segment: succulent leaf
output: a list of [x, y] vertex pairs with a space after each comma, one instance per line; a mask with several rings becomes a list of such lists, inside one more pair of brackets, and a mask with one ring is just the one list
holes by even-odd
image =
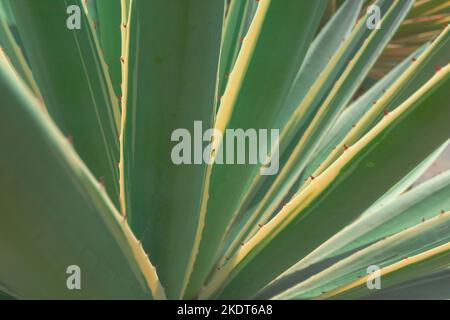
[[[153, 267], [124, 220], [120, 217], [104, 191], [74, 151], [72, 147], [50, 119], [39, 107], [37, 100], [10, 70], [0, 64], [0, 94], [4, 99], [0, 105], [0, 144], [9, 151], [0, 153], [0, 210], [2, 217], [0, 228], [0, 277], [2, 285], [19, 298], [38, 299], [107, 299], [130, 298], [143, 299], [160, 298], [164, 295]], [[84, 290], [68, 290], [66, 269], [73, 264], [81, 268], [81, 285]]]
[[[246, 129], [250, 128], [263, 129], [271, 128], [284, 99], [309, 47], [319, 23], [317, 16], [321, 16], [325, 9], [326, 1], [306, 2], [302, 1], [284, 2], [264, 0], [260, 2], [254, 18], [237, 59], [234, 69], [221, 102], [216, 121], [215, 128], [224, 133], [224, 140], [228, 139], [225, 129]], [[227, 227], [233, 219], [248, 185], [243, 183], [259, 173], [259, 165], [247, 164], [245, 165], [215, 165], [212, 171], [205, 224], [199, 249], [186, 297], [193, 298], [198, 293], [215, 262]]]
[[[123, 57], [127, 70], [127, 89], [124, 99], [122, 150], [124, 213], [129, 219], [131, 227], [158, 268], [169, 298], [179, 298], [184, 288], [201, 230], [201, 202], [205, 196], [206, 164], [174, 164], [171, 158], [171, 150], [178, 141], [171, 141], [172, 134], [176, 129], [193, 131], [194, 121], [201, 121], [204, 130], [212, 127], [215, 114], [216, 87], [224, 5], [221, 1], [182, 0], [168, 2], [164, 0], [134, 0], [131, 5], [131, 19], [129, 23], [129, 54]], [[198, 152], [194, 148], [191, 154], [197, 158]]]
[[[11, 299], [368, 299], [428, 298], [448, 299], [450, 256], [450, 93], [450, 0], [323, 0], [307, 1], [251, 0], [0, 0], [0, 243], [0, 300]], [[381, 290], [370, 290], [368, 266], [379, 268]], [[72, 273], [81, 271], [81, 290], [71, 290], [69, 282]]]
[[99, 47], [94, 33], [83, 10], [81, 16], [81, 30], [71, 30], [66, 27], [67, 9], [69, 5], [76, 5], [80, 8], [84, 8], [79, 0], [56, 1], [44, 0], [38, 2], [30, 0], [19, 0], [11, 2], [19, 32], [24, 44], [25, 51], [49, 113], [62, 131], [72, 142], [75, 148], [97, 179], [104, 182], [107, 191], [113, 201], [117, 204], [119, 196], [118, 180], [119, 176], [117, 165], [119, 158], [118, 129], [119, 117], [117, 99], [113, 93], [112, 87], [103, 62], [98, 51]]
[[[418, 91], [363, 137], [306, 188], [292, 199], [285, 207], [230, 259], [211, 281], [204, 295], [208, 296], [222, 290], [220, 297], [225, 298], [230, 295], [236, 297], [253, 295], [270, 281], [309, 253], [320, 244], [357, 217], [366, 207], [421, 161], [428, 154], [448, 139], [449, 130], [445, 123], [450, 115], [446, 102], [446, 89], [450, 80], [450, 66], [446, 66]], [[402, 160], [395, 163], [391, 162], [389, 166], [382, 165], [388, 155], [395, 151]], [[358, 192], [363, 196], [347, 201], [345, 196], [352, 193], [352, 188], [358, 188]], [[414, 135], [414, 145], [398, 143], [404, 139]], [[296, 250], [289, 250], [289, 243], [297, 243]], [[270, 262], [271, 269], [258, 267]], [[416, 125], [420, 118], [421, 126]], [[427, 119], [425, 126], [422, 119]], [[437, 145], [430, 145], [433, 140]], [[327, 221], [326, 225], [320, 222]]]

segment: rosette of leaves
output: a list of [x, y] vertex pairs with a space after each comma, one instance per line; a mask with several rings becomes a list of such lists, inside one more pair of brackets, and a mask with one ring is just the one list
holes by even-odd
[[[0, 298], [213, 299], [417, 298], [449, 298], [450, 260], [450, 172], [445, 171], [418, 185], [417, 180], [443, 153], [450, 137], [450, 81], [449, 2], [444, 0], [367, 1], [189, 0], [1, 0], [0, 19], [0, 148]], [[175, 165], [171, 160], [171, 133], [178, 128], [191, 129], [194, 121], [202, 121], [203, 128], [230, 129], [279, 129], [280, 169], [275, 176], [261, 176], [259, 164], [229, 165]], [[82, 290], [68, 290], [66, 269], [71, 265], [80, 266]], [[368, 266], [378, 266], [382, 289], [368, 290]], [[379, 11], [380, 27], [370, 28], [373, 8]], [[79, 19], [80, 28], [67, 28], [67, 19]]]

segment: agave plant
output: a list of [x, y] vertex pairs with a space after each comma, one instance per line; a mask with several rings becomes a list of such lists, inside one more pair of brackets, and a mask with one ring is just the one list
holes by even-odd
[[[444, 171], [421, 183], [416, 182], [444, 152], [450, 139], [450, 79], [449, 2], [444, 0], [311, 1], [247, 0], [1, 0], [0, 134], [0, 298], [117, 299], [232, 299], [413, 298], [450, 298], [450, 171]], [[213, 162], [178, 166], [171, 161], [171, 135], [177, 128], [193, 129], [194, 120], [227, 136], [227, 129], [279, 129], [278, 144], [270, 153], [279, 152], [279, 172], [273, 176], [260, 174], [261, 164], [220, 165]], [[81, 287], [69, 288], [68, 283], [73, 265], [79, 267]], [[222, 141], [211, 141], [211, 160], [215, 160]], [[377, 275], [382, 287], [374, 289], [367, 284]], [[378, 9], [380, 20], [372, 23]]]

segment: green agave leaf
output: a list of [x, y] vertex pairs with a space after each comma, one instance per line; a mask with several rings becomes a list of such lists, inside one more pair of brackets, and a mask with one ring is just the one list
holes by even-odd
[[381, 197], [365, 212], [361, 215], [362, 217], [367, 214], [369, 214], [372, 209], [378, 206], [382, 206], [397, 197], [408, 189], [427, 171], [428, 171], [438, 158], [440, 157], [450, 144], [450, 139], [437, 149], [428, 157], [421, 163], [409, 173], [404, 177], [387, 192]]
[[[223, 140], [227, 139], [226, 129], [265, 129], [272, 128], [274, 122], [306, 53], [319, 24], [321, 16], [326, 6], [326, 1], [295, 1], [285, 2], [264, 0], [259, 2], [258, 8], [239, 54], [220, 106], [215, 128], [225, 133]], [[185, 297], [192, 298], [198, 294], [216, 261], [225, 232], [239, 207], [248, 186], [241, 181], [249, 181], [249, 178], [259, 174], [260, 165], [247, 164], [245, 165], [214, 165], [212, 172], [204, 228], [198, 254]], [[217, 150], [221, 142], [217, 142], [213, 149]]]
[[448, 53], [450, 49], [450, 27], [446, 27], [439, 36], [425, 52], [416, 58], [414, 62], [405, 72], [396, 84], [387, 90], [380, 100], [375, 103], [374, 105], [340, 143], [330, 156], [324, 161], [323, 166], [324, 167], [336, 158], [337, 155], [342, 153], [343, 145], [350, 145], [356, 141], [384, 116], [384, 113], [394, 109], [416, 91], [433, 76], [439, 66], [448, 64], [450, 60]]
[[[301, 70], [303, 74], [297, 77], [286, 100], [286, 109], [295, 111], [293, 112], [280, 113], [279, 121], [289, 119], [284, 130], [280, 143], [280, 148], [283, 155], [281, 162], [282, 167], [285, 165], [298, 142], [306, 132], [324, 101], [324, 100], [332, 91], [338, 80], [343, 74], [350, 62], [373, 32], [366, 25], [367, 14], [359, 20], [349, 35], [335, 38], [330, 35], [334, 29], [341, 32], [345, 32], [348, 27], [354, 25], [354, 21], [344, 19], [348, 12], [344, 10], [337, 13], [336, 20], [330, 21], [326, 28], [316, 38], [309, 51], [308, 55], [312, 60], [307, 64], [305, 63]], [[340, 44], [333, 53], [332, 47], [328, 47], [329, 53], [331, 57], [320, 55], [319, 45], [326, 46], [330, 43], [336, 43], [336, 40], [342, 40], [341, 46]], [[388, 0], [380, 0], [375, 3], [380, 7], [383, 16], [388, 10], [393, 1]], [[359, 3], [349, 1], [346, 5], [351, 6]], [[342, 21], [343, 19], [345, 25], [337, 26], [335, 24]], [[319, 76], [310, 77], [309, 71]], [[346, 18], [350, 19], [355, 12]], [[360, 7], [353, 7], [354, 11]], [[317, 63], [312, 63], [317, 58]], [[301, 83], [305, 78], [305, 84]]]
[[408, 230], [403, 231], [389, 238], [380, 241], [366, 248], [351, 255], [316, 275], [276, 296], [275, 299], [302, 299], [313, 298], [351, 282], [363, 276], [367, 275], [367, 268], [370, 266], [377, 266], [380, 268], [387, 266], [411, 256], [415, 255], [446, 243], [450, 241], [450, 213], [446, 213], [438, 216], [430, 220], [420, 224]]
[[378, 206], [373, 206], [369, 209], [357, 220], [330, 239], [297, 265], [293, 268], [312, 264], [326, 257], [338, 255], [366, 245], [373, 242], [412, 226], [421, 221], [429, 218], [444, 210], [450, 209], [450, 170], [437, 176], [409, 191]]
[[[121, 16], [121, 57], [125, 57], [128, 56], [129, 48], [129, 36], [128, 38], [130, 32], [129, 23], [131, 17], [130, 2], [132, 0], [120, 0]], [[127, 91], [128, 81], [128, 72], [127, 63], [122, 63], [122, 58], [121, 61], [121, 92], [121, 96], [126, 95]], [[122, 97], [121, 102], [121, 106], [123, 109], [125, 100]]]
[[248, 1], [232, 0], [226, 17], [221, 48], [219, 76], [219, 94], [222, 96], [236, 60], [238, 54], [255, 12], [257, 6], [257, 2], [253, 0]]
[[417, 223], [423, 220], [428, 219], [440, 212], [450, 210], [450, 170], [423, 183], [409, 192], [403, 194], [380, 207], [374, 208], [365, 214], [362, 218], [351, 225], [346, 231], [352, 230], [359, 234], [358, 230], [364, 221], [370, 226], [366, 229], [369, 231], [362, 236], [355, 237], [353, 241], [341, 249], [336, 252], [336, 255], [370, 243], [374, 241], [395, 233], [405, 228], [408, 228]]
[[0, 48], [1, 54], [5, 54], [8, 61], [14, 69], [33, 91], [40, 98], [40, 93], [30, 69], [21, 49], [17, 43], [12, 31], [12, 25], [15, 24], [9, 1], [5, 0], [0, 0]]
[[416, 33], [429, 31], [438, 30], [450, 22], [450, 16], [446, 15], [438, 15], [427, 17], [420, 19], [410, 19], [406, 20], [404, 24], [400, 27], [396, 35], [398, 37], [402, 37], [415, 34]]
[[[361, 65], [361, 52], [367, 47], [367, 43], [371, 38], [373, 42], [374, 34], [382, 35], [379, 31], [367, 29], [366, 21], [370, 14], [365, 14], [356, 24], [352, 31], [347, 38], [341, 38], [343, 42], [334, 52], [330, 51], [331, 58], [325, 57], [324, 67], [319, 67], [319, 76], [309, 77], [308, 72], [302, 76], [309, 78], [306, 84], [306, 92], [301, 83], [295, 83], [287, 99], [287, 103], [290, 105], [289, 109], [295, 109], [293, 114], [283, 115], [289, 119], [281, 138], [281, 151], [289, 157], [302, 137], [309, 135], [308, 130], [312, 122], [323, 113], [324, 105], [329, 104], [334, 96], [339, 92], [339, 88], [344, 84], [342, 79], [346, 79], [351, 71], [358, 72]], [[393, 2], [390, 0], [380, 0], [375, 3], [380, 7], [383, 18], [388, 15], [391, 19], [389, 26], [392, 24], [392, 14]], [[317, 38], [316, 41], [324, 41], [331, 36], [325, 33]], [[311, 58], [314, 58], [318, 53], [314, 53], [317, 43], [311, 46]], [[367, 57], [370, 61], [370, 53], [373, 53], [373, 48], [367, 52]], [[283, 162], [283, 167], [288, 160], [288, 159]], [[359, 65], [350, 62], [359, 62]], [[389, 35], [385, 30], [384, 34]], [[332, 25], [329, 30], [333, 30]]]
[[[450, 267], [450, 243], [431, 249], [415, 256], [408, 258], [381, 269], [380, 273], [382, 280], [382, 288], [387, 289], [394, 286], [414, 279], [418, 280], [423, 277], [434, 273], [443, 272]], [[368, 275], [356, 281], [330, 292], [319, 297], [321, 299], [356, 299], [371, 295], [374, 291], [367, 289], [367, 284]]]
[[[290, 120], [286, 125], [289, 130], [283, 134], [280, 143], [280, 151], [282, 154], [280, 158], [280, 168], [284, 167], [299, 140], [301, 139], [317, 112], [325, 96], [329, 94], [338, 78], [346, 68], [351, 57], [353, 57], [357, 48], [361, 47], [363, 41], [368, 35], [370, 30], [365, 27], [363, 20], [360, 21], [352, 32], [333, 55], [312, 86], [308, 87], [307, 93], [303, 96], [305, 92], [303, 87], [298, 85], [302, 79], [308, 79], [308, 73], [303, 74], [302, 77], [297, 77], [297, 80], [292, 87], [287, 99], [290, 104], [286, 104], [284, 110], [292, 109], [293, 107], [294, 112], [281, 112], [278, 121], [286, 119]], [[250, 204], [246, 204], [244, 213], [252, 206], [261, 202], [261, 200], [270, 188], [277, 176], [272, 177], [265, 177], [264, 181], [259, 181], [261, 177], [256, 177], [246, 197], [251, 199]], [[298, 178], [291, 190], [296, 189], [303, 184], [304, 179]], [[387, 1], [378, 1], [381, 7], [386, 7]], [[310, 54], [312, 60], [318, 54]], [[314, 49], [315, 45], [311, 45], [310, 51]], [[245, 215], [251, 215], [246, 212]], [[298, 90], [294, 90], [297, 86]], [[317, 66], [321, 67], [320, 63]]]
[[13, 25], [15, 24], [15, 20], [14, 16], [12, 12], [11, 6], [9, 0], [0, 0], [0, 17], [3, 21], [4, 19], [8, 25]]
[[[329, 21], [314, 40], [309, 49], [302, 65], [298, 72], [295, 80], [286, 99], [286, 105], [278, 120], [281, 123], [286, 123], [291, 115], [303, 100], [317, 79], [330, 62], [332, 58], [348, 37], [354, 26], [361, 10], [362, 2], [347, 0]], [[363, 30], [357, 30], [362, 34], [368, 32]], [[330, 78], [335, 79], [332, 75]], [[343, 61], [340, 62], [344, 65]]]
[[2, 292], [0, 292], [0, 301], [10, 300], [14, 300], [14, 298], [7, 294]]
[[380, 300], [446, 300], [450, 299], [450, 293], [449, 289], [450, 285], [450, 268], [445, 269], [445, 270], [433, 273], [430, 275], [426, 275], [418, 279], [416, 279], [384, 289], [382, 288], [363, 298], [365, 299]]
[[[339, 77], [344, 71], [350, 60], [366, 38], [370, 35], [370, 31], [365, 25], [365, 20], [361, 18], [355, 27], [355, 21], [361, 8], [362, 2], [354, 1], [345, 1], [342, 8], [336, 14], [322, 29], [311, 45], [287, 97], [283, 107], [274, 126], [285, 129], [280, 142], [280, 151], [283, 155], [280, 159], [280, 167], [284, 167], [291, 153], [313, 119], [317, 112], [325, 96], [329, 94]], [[256, 178], [247, 196], [248, 197], [255, 193], [252, 199], [252, 203], [258, 203], [267, 192], [276, 177], [268, 177], [262, 182]], [[390, 1], [381, 0], [377, 2], [384, 13], [388, 8]], [[333, 7], [329, 3], [328, 8]]]
[[120, 60], [121, 56], [121, 28], [126, 28], [126, 25], [122, 25], [121, 20], [121, 4], [120, 0], [96, 0], [95, 2], [96, 6], [97, 18], [96, 24], [99, 29], [99, 37], [104, 59], [108, 67], [114, 89], [117, 96], [121, 96], [121, 89], [120, 85], [122, 80], [121, 69], [121, 64]]
[[325, 137], [312, 161], [310, 162], [305, 170], [304, 176], [309, 177], [312, 175], [318, 175], [314, 172], [327, 157], [330, 153], [343, 139], [347, 134], [373, 105], [373, 103], [383, 96], [386, 91], [386, 88], [390, 88], [409, 67], [414, 63], [412, 59], [419, 56], [421, 54], [431, 45], [428, 43], [418, 49], [373, 86], [364, 94], [344, 110], [328, 132]]
[[125, 13], [126, 14], [130, 13], [131, 3], [134, 0], [119, 0], [121, 1], [121, 5], [123, 10]]
[[0, 283], [0, 301], [5, 300], [16, 300], [17, 298], [17, 294], [12, 293], [11, 291], [6, 288], [5, 287], [5, 286]]
[[[337, 9], [338, 9], [338, 5], [337, 1], [333, 0], [332, 0], [330, 1], [329, 1], [321, 22], [320, 25], [319, 30], [321, 30], [334, 15], [335, 14]], [[339, 0], [340, 4], [342, 4], [343, 1]], [[363, 4], [363, 1], [361, 1], [361, 4]]]
[[[154, 269], [141, 247], [100, 186], [50, 119], [39, 107], [37, 101], [12, 72], [0, 64], [0, 94], [3, 98], [0, 107], [0, 146], [5, 152], [0, 152], [0, 211], [2, 215], [0, 230], [0, 285], [19, 298], [30, 299], [110, 299], [127, 298], [145, 299], [165, 297]], [[68, 290], [66, 284], [69, 276], [66, 272], [70, 265], [78, 265], [81, 270], [81, 290]]]
[[449, 1], [447, 0], [429, 0], [425, 1], [417, 1], [413, 9], [411, 10], [410, 17], [415, 17], [421, 15], [426, 15], [438, 12], [443, 8], [449, 7], [450, 5]]
[[76, 5], [82, 9], [81, 0], [65, 0], [61, 1], [45, 0], [36, 1], [30, 0], [15, 0], [11, 3], [21, 37], [35, 77], [45, 101], [49, 113], [66, 136], [70, 137], [76, 150], [96, 177], [103, 182], [110, 197], [117, 205], [119, 196], [118, 179], [119, 175], [117, 164], [119, 157], [118, 131], [119, 113], [117, 102], [114, 97], [112, 87], [100, 56], [98, 52], [99, 48], [95, 36], [85, 14], [81, 11], [81, 30], [69, 30], [66, 26], [68, 17], [67, 8], [71, 5]]
[[[429, 200], [433, 201], [442, 189], [438, 182], [443, 180], [445, 189], [445, 176], [442, 180], [436, 179], [434, 189], [431, 194], [421, 189], [425, 192], [418, 192], [422, 199], [412, 201], [409, 203], [402, 202], [403, 206], [396, 207], [392, 206], [401, 210], [393, 211], [393, 216], [388, 216], [392, 210], [383, 210], [385, 205], [391, 202], [398, 203], [398, 196], [402, 193], [420, 176], [426, 171], [443, 152], [449, 144], [450, 141], [447, 141], [414, 169], [377, 201], [378, 205], [374, 204], [368, 209], [354, 222], [329, 239], [310, 254], [301, 260], [282, 274], [260, 293], [267, 298], [279, 293], [288, 288], [297, 282], [295, 279], [302, 279], [310, 274], [314, 270], [319, 270], [316, 273], [323, 270], [323, 266], [349, 255], [356, 250], [385, 237], [400, 231], [425, 219], [424, 213], [429, 213], [431, 217], [442, 211], [442, 207], [438, 205], [434, 209], [427, 206], [426, 210], [418, 212], [413, 210], [418, 206], [423, 207], [423, 202]], [[378, 212], [382, 213], [384, 218], [389, 217], [395, 221], [397, 215], [407, 217], [404, 225], [400, 225], [396, 224], [396, 230], [389, 233], [389, 229], [388, 225], [378, 225], [377, 216], [370, 213]], [[360, 242], [355, 240], [368, 230], [381, 231], [385, 233], [358, 246], [351, 241]], [[357, 225], [361, 226], [358, 222], [365, 220], [366, 215], [370, 216], [367, 220], [367, 225], [362, 228], [366, 231], [352, 227]], [[418, 215], [415, 220], [411, 219], [414, 223], [409, 223], [409, 213], [410, 211]], [[415, 196], [415, 190], [409, 192], [411, 194], [407, 200]], [[445, 199], [439, 199], [441, 204], [449, 201]], [[361, 233], [358, 234], [352, 234], [352, 231]], [[385, 197], [386, 201], [379, 201]], [[374, 209], [377, 207], [378, 211]]]
[[248, 31], [252, 22], [257, 9], [259, 0], [258, 1], [254, 0], [256, 1], [249, 1], [249, 6], [245, 13], [244, 20], [244, 31], [246, 35]]
[[450, 28], [445, 28], [439, 36], [427, 35], [428, 40], [430, 37], [438, 38], [432, 41], [432, 46], [428, 48], [424, 54], [413, 60], [418, 61], [413, 66], [407, 69], [407, 70], [399, 82], [399, 86], [395, 86], [381, 99], [381, 103], [377, 103], [365, 116], [365, 121], [361, 121], [362, 126], [358, 125], [356, 128], [356, 135], [350, 134], [347, 141], [350, 145], [352, 141], [356, 141], [359, 127], [363, 128], [369, 121], [379, 121], [377, 120], [383, 116], [379, 114], [383, 108], [394, 108], [397, 103], [398, 105], [399, 100], [403, 100], [413, 93], [434, 74], [433, 69], [437, 70], [442, 65], [449, 63], [449, 58], [447, 53], [450, 48], [449, 35]]
[[[282, 111], [280, 114], [274, 127], [278, 128], [282, 127], [287, 122], [301, 102], [317, 78], [324, 70], [331, 58], [343, 43], [342, 39], [346, 39], [355, 23], [361, 8], [362, 1], [346, 1], [336, 14], [321, 31], [312, 43], [310, 47], [291, 87]], [[254, 223], [253, 211], [256, 209], [256, 205], [252, 208], [243, 210], [237, 218], [228, 232], [227, 238], [227, 242], [224, 246], [221, 263], [225, 263], [225, 257], [229, 257], [234, 252], [250, 231], [249, 229]], [[259, 194], [251, 201], [257, 203], [263, 196], [266, 188], [262, 185]], [[336, 64], [336, 69], [344, 69], [344, 62], [340, 65]], [[348, 55], [352, 51], [353, 46], [348, 47]], [[354, 37], [355, 47], [358, 37]], [[365, 30], [362, 29], [358, 31], [363, 34]], [[328, 78], [332, 79], [335, 77], [331, 76]], [[329, 87], [332, 81], [330, 79]], [[304, 126], [303, 122], [300, 126]]]
[[[372, 32], [359, 49], [353, 59], [327, 96], [322, 97], [323, 102], [317, 112], [309, 122], [307, 129], [297, 142], [285, 165], [281, 170], [265, 195], [259, 202], [254, 212], [252, 221], [253, 229], [252, 235], [259, 230], [259, 226], [263, 225], [272, 215], [295, 184], [311, 158], [317, 149], [325, 135], [358, 88], [380, 54], [391, 38], [412, 5], [412, 1], [393, 2], [387, 10], [382, 21], [383, 28]], [[287, 129], [281, 136], [281, 140], [291, 137], [295, 131], [294, 120], [291, 120], [291, 125], [287, 124]], [[319, 89], [320, 79], [319, 78], [312, 89], [316, 94]], [[365, 28], [365, 19], [361, 19], [358, 29]], [[308, 97], [302, 104], [310, 105], [313, 97]], [[305, 108], [301, 105], [299, 109]]]
[[[178, 143], [170, 140], [175, 129], [188, 130], [189, 140], [198, 130], [194, 128], [194, 121], [201, 121], [204, 130], [211, 128], [215, 114], [216, 88], [224, 5], [223, 1], [181, 0], [174, 1], [158, 0], [134, 0], [131, 4], [131, 19], [129, 23], [129, 54], [123, 57], [127, 66], [126, 73], [128, 87], [124, 97], [126, 103], [123, 119], [123, 137], [121, 166], [123, 170], [122, 203], [131, 226], [158, 269], [161, 280], [170, 298], [180, 298], [186, 282], [187, 271], [192, 263], [191, 258], [201, 231], [201, 202], [205, 192], [206, 164], [186, 164], [176, 165], [171, 158], [172, 149]], [[197, 150], [193, 149], [193, 156], [197, 157]], [[182, 142], [191, 144], [191, 140]]]
[[[94, 22], [97, 24], [98, 20], [97, 3], [99, 2], [102, 2], [102, 0], [84, 0], [84, 5], [86, 6], [88, 15], [92, 20]], [[98, 27], [98, 25], [95, 26]], [[96, 28], [95, 28], [96, 30], [98, 29]]]
[[421, 222], [438, 215], [441, 211], [450, 209], [450, 170], [424, 183], [418, 187], [398, 197], [392, 199], [381, 206], [376, 207], [372, 206], [370, 209], [354, 222], [329, 239], [310, 254], [281, 275], [275, 282], [281, 282], [287, 277], [316, 263], [362, 247], [413, 226]]
[[[448, 122], [450, 117], [447, 88], [450, 82], [450, 66], [446, 66], [425, 85], [404, 103], [386, 117], [356, 144], [349, 148], [344, 155], [287, 204], [276, 217], [260, 229], [254, 237], [242, 246], [234, 256], [217, 273], [203, 293], [203, 298], [222, 291], [219, 297], [225, 298], [251, 297], [270, 281], [311, 252], [326, 240], [351, 222], [366, 208], [390, 187], [419, 163], [423, 158], [448, 139], [449, 133]], [[404, 141], [415, 141], [415, 145], [403, 143]], [[394, 152], [398, 156], [394, 162], [391, 157]], [[348, 194], [358, 194], [349, 201]], [[295, 242], [296, 250], [291, 248]]]
[[[449, 34], [450, 28], [446, 28], [442, 33], [433, 43], [431, 46], [426, 45], [425, 52], [422, 48], [413, 54], [408, 65], [408, 57], [398, 68], [403, 69], [405, 62], [408, 66], [403, 74], [394, 85], [383, 84], [382, 88], [384, 94], [377, 98], [376, 92], [381, 88], [381, 82], [364, 95], [356, 102], [346, 109], [340, 118], [329, 133], [327, 141], [323, 143], [322, 149], [314, 158], [304, 176], [317, 176], [345, 150], [345, 147], [351, 145], [378, 122], [386, 111], [393, 109], [405, 100], [426, 82], [431, 78], [435, 71], [436, 66], [445, 65], [450, 61], [447, 53], [450, 49]], [[412, 184], [411, 178], [415, 180], [416, 175], [420, 175], [421, 170], [419, 168], [416, 173], [403, 180], [398, 186], [393, 188], [392, 192], [386, 193], [393, 196], [398, 192], [402, 191], [403, 184], [408, 183]], [[318, 168], [313, 173], [312, 168]], [[350, 117], [355, 114], [356, 118]], [[361, 111], [364, 112], [361, 118]], [[409, 187], [406, 184], [404, 188]], [[381, 197], [379, 201], [384, 200]], [[396, 72], [395, 68], [392, 72]]]

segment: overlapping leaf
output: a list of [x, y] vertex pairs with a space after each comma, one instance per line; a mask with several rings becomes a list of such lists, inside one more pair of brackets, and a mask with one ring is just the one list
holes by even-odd
[[[99, 46], [92, 28], [85, 14], [80, 0], [64, 0], [60, 1], [44, 0], [38, 2], [31, 0], [15, 0], [10, 2], [12, 6], [21, 38], [35, 78], [44, 99], [48, 112], [62, 131], [72, 142], [75, 148], [97, 179], [104, 184], [112, 200], [117, 204], [119, 195], [118, 180], [119, 175], [117, 164], [119, 157], [118, 129], [119, 121], [119, 113], [117, 101], [99, 51]], [[67, 24], [69, 18], [80, 19], [80, 29], [69, 29]]]
[[[2, 222], [0, 226], [0, 287], [17, 298], [36, 299], [142, 299], [163, 298], [164, 294], [153, 267], [124, 220], [120, 217], [104, 191], [48, 116], [40, 109], [36, 99], [11, 71], [0, 65], [0, 92], [3, 99], [0, 105], [0, 144], [7, 152], [0, 152], [0, 209]], [[69, 266], [79, 267], [80, 290], [69, 290], [71, 272], [67, 273]]]
[[[122, 210], [129, 220], [131, 227], [158, 268], [159, 274], [170, 298], [179, 298], [185, 282], [186, 272], [191, 264], [191, 257], [201, 230], [201, 202], [205, 192], [206, 164], [198, 163], [198, 155], [203, 156], [202, 150], [198, 151], [196, 139], [203, 139], [203, 131], [194, 130], [194, 121], [200, 122], [204, 130], [211, 128], [215, 114], [216, 88], [224, 5], [221, 1], [183, 0], [172, 1], [160, 0], [136, 0], [131, 3], [131, 18], [128, 24], [129, 42], [128, 54], [124, 55], [124, 74], [127, 86], [124, 96], [122, 151], [121, 167], [122, 171]], [[175, 163], [172, 150], [184, 138], [189, 139], [181, 143], [192, 145], [194, 150], [188, 156], [190, 163]], [[189, 137], [177, 136], [177, 129], [184, 131]]]

